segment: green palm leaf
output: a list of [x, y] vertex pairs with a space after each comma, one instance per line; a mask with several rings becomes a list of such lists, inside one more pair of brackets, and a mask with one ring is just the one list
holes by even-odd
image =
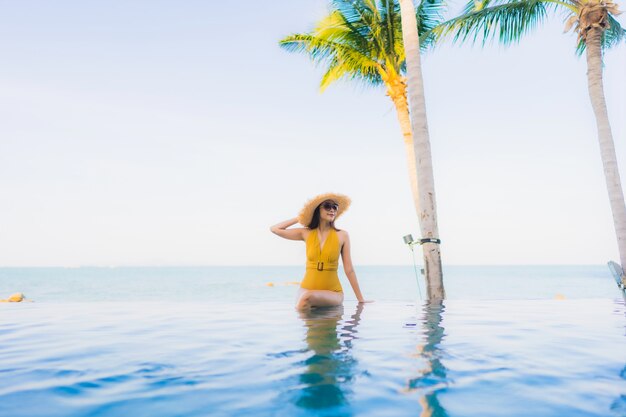
[[287, 50], [291, 52], [306, 52], [316, 64], [328, 64], [327, 73], [323, 77], [321, 88], [324, 89], [332, 82], [345, 76], [352, 79], [359, 79], [365, 81], [370, 84], [378, 85], [381, 81], [379, 73], [379, 64], [370, 57], [346, 43], [341, 43], [328, 39], [305, 34], [295, 34], [287, 37], [280, 41], [280, 45]]
[[[432, 30], [433, 34], [437, 39], [450, 34], [454, 34], [453, 41], [468, 41], [475, 42], [481, 38], [484, 45], [489, 39], [496, 38], [502, 43], [506, 45], [517, 42], [527, 33], [533, 29], [547, 17], [547, 10], [552, 4], [543, 0], [516, 0], [479, 9], [442, 23]], [[470, 2], [465, 6], [466, 11], [475, 2]]]
[[429, 49], [436, 40], [436, 38], [432, 36], [432, 30], [443, 21], [443, 13], [445, 10], [445, 5], [442, 1], [436, 0], [422, 0], [416, 9], [416, 17], [418, 28], [418, 33], [420, 36], [420, 46], [422, 50]]
[[603, 35], [602, 44], [603, 48], [609, 48], [615, 46], [624, 41], [626, 41], [626, 30], [622, 28], [619, 22], [615, 19], [613, 15], [609, 14], [608, 17], [609, 27], [605, 30]]
[[[306, 53], [318, 65], [326, 66], [320, 85], [322, 91], [334, 82], [342, 79], [362, 81], [369, 85], [380, 85], [388, 74], [405, 74], [405, 57], [402, 42], [401, 19], [398, 0], [334, 0], [331, 4], [331, 12], [317, 23], [314, 29], [308, 33], [287, 36], [279, 42], [280, 46], [290, 52]], [[416, 14], [419, 33], [424, 33], [420, 41], [423, 50], [431, 45], [434, 40], [428, 34], [442, 19], [444, 7], [443, 0], [423, 0], [416, 9]]]
[[[466, 3], [460, 16], [441, 23], [431, 31], [428, 35], [436, 39], [453, 34], [453, 42], [462, 41], [470, 41], [474, 43], [480, 39], [484, 45], [489, 39], [498, 39], [502, 44], [507, 45], [517, 42], [525, 35], [546, 19], [548, 11], [561, 9], [565, 11], [568, 16], [577, 16], [583, 4], [578, 0], [471, 0]], [[604, 49], [609, 48], [618, 44], [626, 39], [626, 32], [615, 18], [609, 13], [608, 18], [610, 26], [603, 32], [602, 45]], [[577, 44], [577, 53], [582, 53], [585, 49], [584, 39], [580, 39]]]

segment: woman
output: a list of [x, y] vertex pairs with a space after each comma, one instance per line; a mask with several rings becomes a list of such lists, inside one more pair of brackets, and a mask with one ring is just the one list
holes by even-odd
[[[297, 217], [274, 225], [269, 229], [275, 234], [289, 240], [302, 240], [306, 242], [306, 272], [298, 296], [296, 308], [302, 310], [312, 307], [333, 306], [342, 305], [344, 297], [343, 290], [337, 274], [339, 255], [341, 254], [344, 271], [360, 304], [366, 302], [362, 296], [354, 269], [351, 261], [349, 237], [347, 231], [337, 229], [334, 223], [336, 219], [347, 210], [351, 202], [348, 197], [340, 194], [326, 193], [315, 197], [307, 202]], [[298, 222], [307, 227], [287, 229]]]

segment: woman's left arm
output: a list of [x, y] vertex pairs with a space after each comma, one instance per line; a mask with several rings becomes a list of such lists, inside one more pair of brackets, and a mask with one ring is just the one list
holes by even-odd
[[362, 295], [353, 265], [352, 263], [350, 249], [350, 242], [348, 233], [345, 231], [341, 231], [344, 235], [344, 242], [341, 251], [341, 253], [344, 271], [359, 302], [360, 303], [370, 302], [369, 301], [365, 301]]

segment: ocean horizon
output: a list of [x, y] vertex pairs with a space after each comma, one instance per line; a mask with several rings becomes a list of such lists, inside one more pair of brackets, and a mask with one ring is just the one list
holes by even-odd
[[[192, 301], [210, 300], [220, 302], [263, 301], [292, 300], [304, 272], [304, 266], [182, 266], [58, 267], [0, 267], [0, 298], [15, 292], [25, 293], [27, 297], [37, 302], [104, 301], [120, 300], [141, 301], [174, 299]], [[619, 294], [607, 265], [527, 265], [523, 266], [503, 265], [486, 266], [443, 266], [444, 282], [448, 299], [549, 299], [557, 297], [570, 298], [611, 298]], [[425, 294], [423, 277], [420, 266], [398, 265], [385, 265], [369, 266], [361, 265], [355, 267], [360, 284], [366, 298], [377, 300], [411, 301], [420, 300]], [[347, 300], [353, 300], [354, 296], [341, 267], [339, 275]]]

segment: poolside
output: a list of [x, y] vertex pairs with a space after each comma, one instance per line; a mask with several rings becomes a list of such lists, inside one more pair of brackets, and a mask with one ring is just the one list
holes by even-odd
[[0, 309], [0, 415], [19, 417], [90, 416], [319, 416], [622, 416], [626, 414], [626, 377], [625, 308], [623, 298], [607, 299], [543, 300], [448, 300], [442, 305], [422, 305], [418, 302], [382, 301], [360, 307], [348, 302], [344, 308], [297, 314], [290, 304], [271, 302], [97, 302], [6, 304]]

